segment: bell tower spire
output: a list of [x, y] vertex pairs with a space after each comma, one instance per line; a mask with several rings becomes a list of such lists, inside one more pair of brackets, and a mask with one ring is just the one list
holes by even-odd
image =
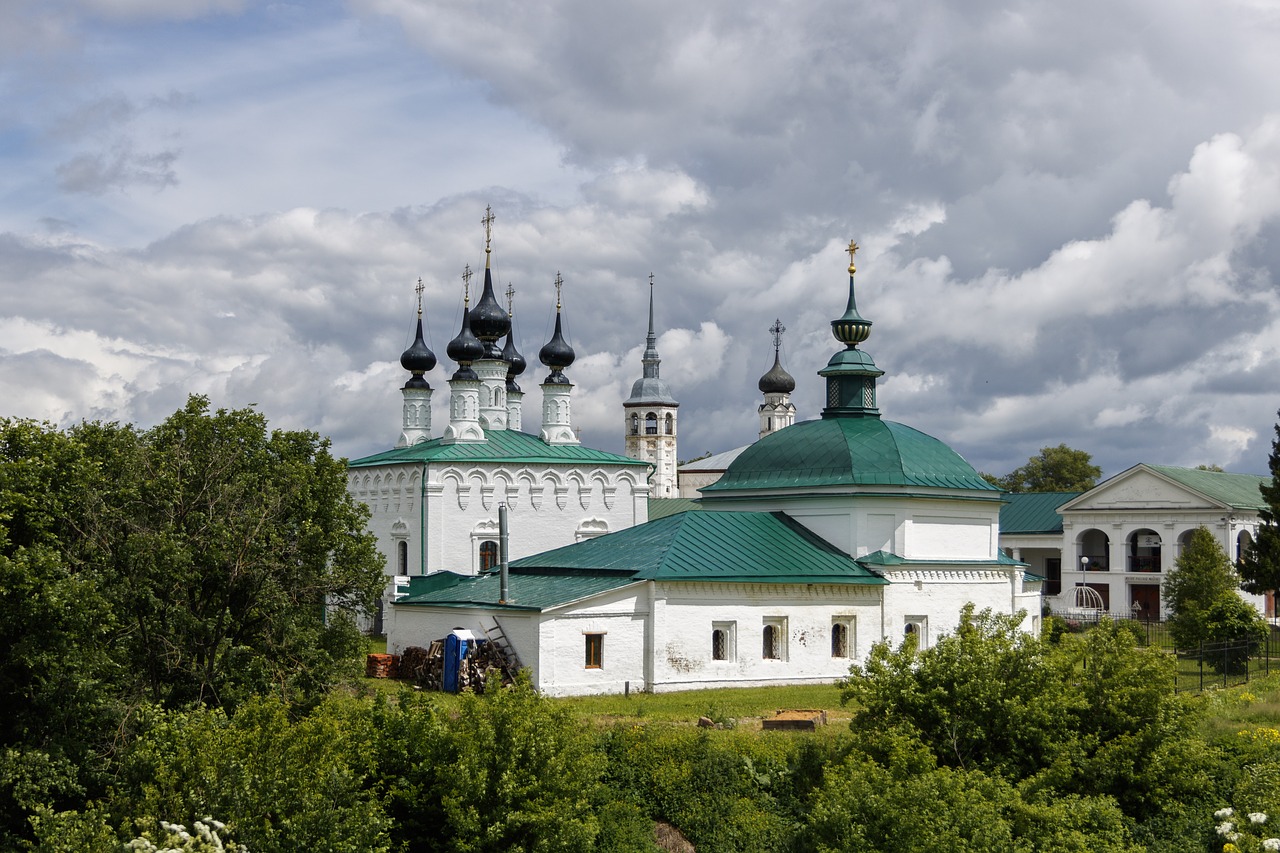
[[630, 397], [623, 403], [625, 450], [627, 457], [649, 462], [655, 466], [650, 480], [652, 498], [678, 497], [677, 465], [677, 417], [679, 404], [674, 398], [669, 387], [660, 377], [659, 368], [661, 361], [657, 350], [654, 317], [654, 276], [651, 272], [649, 276], [649, 317], [645, 348], [642, 357], [642, 377], [633, 384]]

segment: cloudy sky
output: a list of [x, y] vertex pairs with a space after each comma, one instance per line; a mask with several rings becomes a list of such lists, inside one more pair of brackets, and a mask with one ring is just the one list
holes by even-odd
[[556, 272], [562, 274], [576, 421], [588, 445], [621, 451], [621, 401], [640, 372], [649, 273], [655, 275], [662, 374], [681, 401], [680, 456], [727, 450], [756, 437], [757, 379], [773, 361], [768, 326], [779, 317], [801, 418], [817, 416], [823, 394], [816, 373], [835, 349], [827, 322], [844, 311], [848, 240], [858, 240], [858, 308], [876, 326], [866, 347], [883, 370], [883, 414], [946, 440], [979, 469], [1003, 474], [1049, 443], [1087, 449], [1110, 475], [1140, 461], [1265, 473], [1280, 396], [1280, 6], [1276, 0], [1082, 0], [1078, 2], [860, 2], [505, 0], [3, 0], [0, 12], [0, 414], [69, 423], [98, 418], [152, 425], [199, 392], [219, 406], [257, 405], [277, 427], [317, 429], [351, 458], [390, 447], [400, 430], [399, 355], [411, 340], [416, 279], [423, 278], [429, 342], [444, 362], [433, 371], [437, 433], [446, 420], [446, 345], [459, 326], [463, 266], [484, 267], [483, 210], [494, 206], [494, 275], [514, 287], [518, 344], [528, 358], [525, 429], [540, 421], [538, 348], [550, 337]]

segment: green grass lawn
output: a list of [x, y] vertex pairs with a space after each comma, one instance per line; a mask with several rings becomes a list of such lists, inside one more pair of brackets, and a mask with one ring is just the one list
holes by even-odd
[[1271, 675], [1254, 679], [1246, 684], [1220, 689], [1209, 689], [1193, 699], [1207, 705], [1206, 725], [1211, 731], [1227, 731], [1263, 727], [1280, 727], [1280, 674], [1273, 671]]
[[852, 714], [840, 704], [840, 692], [836, 686], [827, 684], [766, 687], [732, 688], [654, 693], [632, 693], [628, 698], [621, 695], [602, 695], [560, 698], [556, 700], [580, 715], [603, 723], [660, 721], [665, 722], [696, 722], [699, 717], [707, 716], [718, 722], [733, 718], [740, 724], [770, 716], [781, 709], [819, 709], [828, 711], [828, 719], [848, 719]]

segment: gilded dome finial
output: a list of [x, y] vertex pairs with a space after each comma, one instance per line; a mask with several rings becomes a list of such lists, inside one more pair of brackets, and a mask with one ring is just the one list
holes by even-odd
[[416, 288], [415, 288], [417, 296], [417, 314], [420, 319], [423, 313], [422, 304], [422, 297], [425, 287], [422, 278], [418, 277]]
[[831, 323], [834, 336], [848, 347], [853, 348], [868, 338], [873, 324], [861, 317], [856, 308], [854, 277], [855, 268], [854, 257], [859, 247], [852, 239], [846, 250], [850, 256], [849, 273], [849, 291], [847, 307], [844, 315]]
[[473, 274], [468, 262], [464, 268], [464, 273], [461, 275], [464, 282], [464, 306], [469, 304], [469, 284]]
[[558, 314], [561, 309], [561, 293], [563, 282], [563, 280], [559, 271], [557, 271], [555, 282], [557, 297], [556, 308]]

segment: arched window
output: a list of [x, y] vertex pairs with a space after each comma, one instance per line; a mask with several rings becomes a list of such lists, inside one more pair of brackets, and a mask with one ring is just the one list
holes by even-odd
[[731, 661], [736, 660], [736, 623], [731, 621], [713, 622], [711, 638], [712, 643], [712, 659], [716, 661]]
[[776, 659], [780, 658], [778, 626], [767, 624], [763, 627], [762, 638], [762, 657], [766, 659]]
[[836, 623], [832, 625], [831, 640], [831, 656], [834, 658], [844, 658], [848, 657], [848, 629], [846, 625], [842, 623]]
[[1085, 571], [1106, 571], [1110, 570], [1109, 561], [1110, 546], [1109, 538], [1103, 531], [1096, 529], [1089, 529], [1080, 534], [1077, 540], [1079, 552], [1079, 567]]
[[1153, 530], [1143, 528], [1132, 532], [1128, 539], [1128, 570], [1135, 572], [1157, 572], [1161, 570], [1161, 537]]
[[927, 628], [927, 616], [907, 616], [904, 625], [904, 642], [909, 639], [913, 638], [917, 648], [922, 649], [928, 647]]
[[1235, 559], [1238, 565], [1242, 561], [1253, 544], [1253, 538], [1251, 534], [1248, 530], [1243, 530], [1238, 534], [1236, 542]]
[[670, 435], [674, 435], [674, 415], [668, 412], [665, 417], [665, 434]]
[[408, 575], [408, 546], [406, 540], [400, 540], [397, 544], [397, 575]]
[[654, 435], [658, 434], [658, 423], [656, 413], [652, 412], [647, 412], [645, 418], [645, 433], [648, 435]]
[[634, 413], [631, 416], [630, 434], [635, 435], [639, 434], [639, 415]]
[[486, 540], [480, 544], [480, 571], [486, 571], [498, 565], [499, 559], [499, 551], [497, 542], [490, 540]]

